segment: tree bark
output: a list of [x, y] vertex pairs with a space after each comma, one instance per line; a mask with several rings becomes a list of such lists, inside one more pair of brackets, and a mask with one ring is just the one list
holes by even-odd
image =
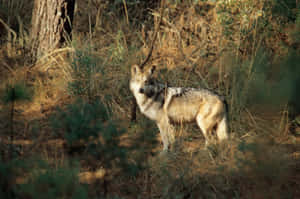
[[32, 16], [32, 20], [31, 35], [32, 46], [31, 51], [33, 58], [38, 58], [43, 55], [48, 53], [57, 48], [60, 48], [66, 40], [71, 40], [72, 23], [73, 19], [74, 12], [75, 0], [35, 0], [34, 5]]

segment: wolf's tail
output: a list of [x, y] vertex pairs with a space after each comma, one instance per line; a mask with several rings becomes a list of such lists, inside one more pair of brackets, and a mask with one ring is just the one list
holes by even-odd
[[224, 116], [218, 124], [217, 127], [216, 131], [217, 135], [217, 136], [219, 140], [220, 141], [228, 139], [229, 135], [228, 134], [228, 126], [227, 117], [225, 114]]

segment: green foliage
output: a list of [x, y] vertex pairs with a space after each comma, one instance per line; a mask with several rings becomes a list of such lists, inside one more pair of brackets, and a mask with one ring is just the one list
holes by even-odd
[[3, 99], [2, 99], [4, 103], [7, 103], [15, 101], [20, 101], [31, 100], [33, 95], [33, 94], [32, 90], [28, 87], [26, 86], [25, 82], [20, 81], [13, 84], [7, 84], [3, 95]]
[[291, 50], [287, 57], [280, 62], [281, 69], [278, 80], [277, 84], [274, 85], [273, 90], [273, 95], [277, 100], [278, 102], [285, 103], [285, 104], [289, 103], [290, 107], [290, 110], [291, 114], [299, 114], [300, 112], [300, 93], [298, 92], [300, 83], [300, 68], [298, 63], [300, 63], [300, 56], [298, 52], [294, 50]]
[[158, 145], [157, 136], [157, 127], [155, 123], [147, 118], [144, 117], [140, 119], [139, 120], [137, 124], [132, 124], [130, 128], [128, 133], [132, 136], [134, 135], [136, 136], [132, 144], [131, 150], [135, 151], [134, 152], [133, 156], [142, 162], [146, 154], [152, 155], [156, 154], [155, 153], [151, 151]]
[[249, 60], [234, 62], [233, 63], [229, 70], [230, 74], [230, 85], [228, 86], [227, 95], [229, 100], [231, 115], [233, 117], [238, 116], [241, 111], [254, 105], [266, 105], [270, 107], [279, 108], [289, 103], [293, 104], [294, 108], [299, 109], [299, 95], [296, 88], [299, 83], [299, 68], [296, 64], [300, 62], [300, 57], [293, 49], [286, 58], [276, 64], [272, 63], [271, 59], [266, 50], [261, 48], [257, 51], [256, 56]]
[[13, 175], [12, 168], [10, 162], [8, 163], [3, 162], [1, 158], [0, 161], [0, 197], [2, 198], [11, 199], [15, 197], [12, 185]]
[[5, 104], [10, 104], [10, 113], [9, 111], [10, 117], [9, 123], [10, 125], [10, 155], [12, 159], [14, 155], [14, 147], [12, 144], [14, 137], [14, 120], [15, 102], [16, 102], [28, 100], [31, 100], [33, 92], [25, 85], [25, 82], [20, 82], [22, 81], [11, 84], [6, 85], [6, 87], [2, 99]]
[[267, 2], [267, 1], [250, 0], [240, 1], [242, 0], [230, 1], [220, 0], [216, 7], [217, 13], [217, 17], [221, 27], [223, 35], [224, 35], [228, 42], [227, 47], [232, 50], [242, 50], [245, 54], [250, 56], [254, 54], [253, 50], [253, 46], [258, 44], [258, 41], [265, 39], [268, 32], [266, 27], [270, 24], [269, 16], [271, 8]]
[[76, 50], [71, 66], [73, 70], [72, 76], [73, 80], [73, 81], [69, 83], [69, 91], [71, 95], [76, 96], [86, 97], [86, 98], [90, 99], [94, 97], [95, 91], [97, 88], [97, 83], [99, 83], [97, 80], [97, 76], [95, 76], [99, 73], [103, 73], [103, 68], [101, 67], [102, 61], [95, 57], [90, 53], [90, 50]]
[[[30, 198], [34, 199], [47, 198], [74, 198], [81, 199], [88, 198], [86, 188], [79, 184], [78, 175], [79, 170], [76, 164], [72, 164], [72, 168], [68, 167], [63, 167], [56, 169], [51, 168], [46, 162], [39, 159], [33, 158], [29, 158], [24, 160], [20, 159], [15, 159], [5, 162], [0, 159], [0, 197], [8, 199], [17, 198]], [[15, 184], [15, 180], [17, 177], [25, 179], [24, 183], [19, 185]]]
[[272, 13], [275, 15], [283, 17], [285, 20], [286, 21], [296, 21], [297, 11], [300, 7], [299, 8], [299, 4], [297, 8], [297, 2], [293, 0], [273, 0], [273, 4]]
[[88, 198], [87, 189], [79, 183], [78, 174], [78, 169], [74, 168], [62, 168], [54, 169], [48, 168], [47, 170], [43, 171], [36, 172], [27, 183], [23, 184], [18, 187], [18, 192], [21, 198], [27, 198], [29, 197], [33, 199], [38, 199], [42, 198], [45, 199], [62, 198], [83, 199]]
[[218, 21], [222, 29], [222, 33], [227, 41], [227, 48], [243, 53], [243, 56], [250, 57], [256, 54], [254, 47], [260, 46], [266, 48], [276, 48], [275, 46], [282, 48], [279, 52], [286, 53], [285, 46], [278, 41], [278, 33], [284, 34], [288, 34], [289, 29], [286, 29], [288, 23], [295, 23], [299, 9], [295, 1], [291, 0], [271, 0], [273, 1], [265, 0], [235, 0], [231, 1], [219, 0], [219, 1], [216, 7]]
[[[234, 177], [242, 178], [244, 182], [248, 183], [245, 185], [251, 186], [255, 185], [258, 190], [268, 186], [268, 182], [272, 184], [272, 189], [276, 190], [277, 189], [285, 185], [287, 181], [291, 171], [291, 159], [282, 151], [281, 147], [276, 144], [274, 145], [267, 141], [263, 141], [263, 142], [255, 140], [254, 142], [247, 142], [243, 141], [239, 144], [238, 149], [235, 156], [236, 160], [236, 168], [231, 170]], [[277, 193], [270, 191], [269, 193], [265, 193], [264, 195], [272, 198], [279, 193]], [[281, 192], [280, 194], [285, 195], [289, 195], [289, 189]]]
[[[121, 128], [114, 122], [110, 121], [107, 125], [104, 131], [101, 132], [101, 141], [92, 143], [87, 146], [87, 152], [99, 161], [100, 161], [105, 168], [114, 168], [121, 169], [123, 176], [134, 176], [147, 167], [147, 162], [145, 162], [145, 154], [153, 154], [152, 150], [157, 145], [156, 132], [156, 127], [150, 120], [143, 120], [137, 125], [131, 127], [128, 132]], [[126, 139], [121, 137], [125, 133], [131, 134], [127, 140], [123, 140]], [[122, 139], [125, 143], [129, 142], [130, 144], [125, 144], [125, 146], [121, 143]]]
[[[162, 198], [211, 198], [233, 198], [234, 194], [233, 190], [237, 188], [230, 184], [231, 182], [226, 179], [224, 170], [217, 170], [215, 166], [222, 166], [220, 165], [213, 165], [211, 161], [211, 157], [209, 156], [208, 151], [199, 151], [192, 154], [181, 152], [175, 154], [171, 154], [166, 157], [159, 156], [151, 169], [151, 175], [154, 181], [152, 183], [154, 192], [157, 191]], [[204, 168], [205, 172], [202, 172]]]
[[[65, 166], [55, 169], [53, 168], [43, 160], [35, 158], [29, 158], [24, 160], [20, 159], [15, 159], [5, 163], [0, 162], [0, 171], [3, 171], [3, 167], [7, 173], [6, 176], [10, 176], [10, 179], [6, 178], [7, 183], [10, 183], [10, 187], [14, 198], [45, 198], [76, 198], [81, 199], [88, 198], [86, 188], [79, 184], [78, 173], [79, 173], [78, 164], [74, 164], [74, 163], [69, 166]], [[13, 183], [16, 177], [20, 177], [24, 179], [24, 183], [18, 185]], [[4, 187], [1, 183], [1, 188], [5, 188]]]
[[[127, 103], [128, 98], [132, 97], [129, 91], [128, 84], [128, 71], [126, 65], [124, 66], [125, 48], [122, 42], [124, 34], [120, 31], [116, 38], [115, 43], [112, 43], [109, 48], [108, 56], [104, 58], [95, 57], [88, 49], [82, 50], [77, 50], [73, 59], [72, 66], [73, 71], [72, 76], [72, 80], [68, 86], [68, 90], [71, 95], [75, 97], [79, 97], [91, 101], [97, 100], [100, 98], [105, 105], [111, 107], [112, 101], [123, 102], [119, 104], [124, 104], [125, 100]], [[135, 52], [136, 48], [132, 47], [130, 51]]]
[[51, 122], [54, 129], [62, 131], [64, 133], [63, 135], [67, 142], [70, 146], [81, 140], [83, 140], [87, 142], [90, 138], [94, 139], [98, 137], [99, 133], [108, 127], [110, 128], [112, 126], [107, 126], [106, 122], [108, 121], [108, 112], [106, 108], [103, 104], [98, 101], [90, 104], [85, 102], [81, 100], [77, 100], [74, 104], [68, 105], [65, 110], [59, 109], [59, 107], [57, 111], [51, 118]]
[[110, 119], [107, 109], [98, 101], [92, 103], [88, 103], [79, 100], [75, 103], [67, 106], [66, 110], [58, 109], [57, 113], [52, 116], [51, 123], [56, 132], [61, 132], [63, 137], [66, 139], [70, 153], [80, 150], [81, 155], [86, 154], [86, 160], [89, 161], [94, 160], [94, 162], [98, 162], [97, 166], [100, 162], [104, 168], [116, 168], [126, 172], [124, 174], [135, 175], [141, 167], [141, 162], [132, 162], [129, 158], [130, 152], [137, 150], [135, 147], [131, 148], [120, 145], [121, 137], [126, 131], [120, 127], [117, 122]]
[[117, 33], [117, 35], [115, 37], [115, 42], [110, 45], [109, 54], [111, 54], [112, 60], [112, 61], [117, 64], [121, 64], [125, 61], [124, 60], [126, 54], [126, 50], [123, 42], [125, 37], [123, 32], [119, 30]]
[[[300, 70], [298, 64], [300, 61], [300, 56], [293, 50], [288, 54], [286, 58], [282, 59], [279, 63], [271, 65], [270, 59], [263, 50], [259, 50], [257, 54], [258, 63], [255, 58], [253, 65], [253, 70], [249, 87], [249, 94], [248, 104], [268, 104], [272, 106], [282, 106], [292, 102], [295, 105], [299, 106], [298, 100], [300, 99], [299, 93], [296, 88], [299, 83], [299, 78]], [[276, 73], [272, 71], [272, 70], [276, 70]]]

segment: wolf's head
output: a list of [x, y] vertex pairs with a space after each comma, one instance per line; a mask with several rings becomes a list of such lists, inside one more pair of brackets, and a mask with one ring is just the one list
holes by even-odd
[[145, 85], [149, 84], [150, 80], [151, 81], [153, 74], [155, 70], [155, 66], [148, 67], [148, 68], [141, 69], [138, 65], [133, 65], [131, 68], [131, 75], [130, 86], [130, 90], [134, 93], [140, 93], [141, 89], [143, 89]]

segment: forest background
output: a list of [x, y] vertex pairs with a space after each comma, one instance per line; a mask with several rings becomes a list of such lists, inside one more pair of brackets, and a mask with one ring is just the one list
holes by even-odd
[[[41, 53], [34, 48], [38, 34], [33, 31], [33, 21], [47, 14], [47, 10], [37, 13], [33, 6], [47, 0], [0, 0], [0, 193], [0, 198], [115, 198], [273, 198], [300, 198], [300, 44], [300, 3], [296, 0], [165, 0], [162, 21], [159, 27], [161, 4], [160, 0], [76, 0], [74, 10], [74, 17], [68, 17], [72, 34], [65, 34], [59, 41], [59, 47], [51, 49], [44, 41]], [[194, 125], [178, 126], [176, 148], [167, 156], [158, 156], [161, 146], [158, 130], [154, 123], [137, 111], [136, 120], [132, 118], [133, 97], [129, 89], [130, 65], [141, 63], [150, 51], [155, 30], [159, 26], [150, 63], [158, 67], [157, 79], [169, 85], [210, 89], [225, 97], [229, 107], [230, 141], [224, 145], [213, 145], [204, 151], [204, 138]], [[70, 4], [74, 0], [62, 0]]]

